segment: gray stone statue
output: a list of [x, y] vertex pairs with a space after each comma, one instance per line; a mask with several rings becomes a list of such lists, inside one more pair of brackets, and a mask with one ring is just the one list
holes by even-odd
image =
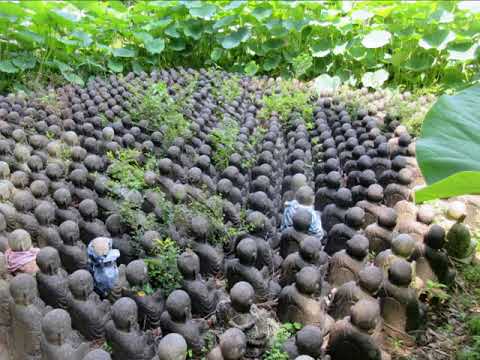
[[193, 236], [193, 240], [190, 245], [192, 249], [198, 256], [200, 260], [200, 273], [205, 276], [216, 275], [221, 271], [223, 264], [223, 255], [221, 251], [211, 245], [207, 242], [209, 227], [208, 219], [198, 216], [191, 219], [191, 231]]
[[64, 309], [55, 309], [46, 314], [42, 320], [41, 324], [42, 332], [41, 342], [42, 360], [63, 360], [67, 359], [76, 360], [82, 360], [89, 350], [89, 343], [79, 343], [79, 338], [73, 335], [70, 315]]
[[88, 265], [87, 266], [88, 258], [86, 245], [80, 241], [80, 231], [77, 223], [68, 219], [59, 226], [59, 230], [63, 243], [59, 248], [60, 258], [61, 258], [63, 267], [70, 273], [72, 273], [80, 269], [87, 269]]
[[221, 335], [219, 345], [212, 350], [206, 357], [207, 360], [243, 360], [246, 350], [247, 342], [245, 334], [241, 330], [237, 328], [231, 328]]
[[382, 251], [391, 247], [392, 242], [394, 234], [394, 229], [396, 225], [397, 221], [397, 215], [395, 210], [390, 208], [384, 208], [378, 215], [377, 221], [367, 226], [365, 230], [365, 235], [369, 240], [370, 245], [370, 249], [373, 253], [377, 254]]
[[283, 288], [280, 294], [278, 302], [277, 315], [282, 322], [296, 322], [305, 325], [316, 325], [327, 332], [334, 321], [330, 317], [325, 310], [325, 304], [314, 295], [320, 292], [322, 284], [321, 276], [319, 270], [314, 267], [305, 267], [297, 273], [295, 283]]
[[276, 283], [268, 279], [265, 274], [258, 270], [255, 266], [257, 255], [257, 248], [256, 243], [253, 239], [247, 238], [242, 240], [241, 240], [236, 249], [237, 258], [229, 260], [226, 263], [227, 290], [231, 289], [233, 285], [240, 281], [245, 281], [250, 283], [255, 290], [257, 301], [264, 301], [269, 298], [280, 292], [280, 286]]
[[386, 276], [388, 274], [388, 270], [392, 262], [397, 259], [404, 259], [408, 261], [411, 257], [417, 246], [416, 241], [412, 237], [407, 234], [398, 234], [393, 240], [391, 245], [391, 249], [387, 249], [381, 252], [376, 256], [375, 261], [375, 265], [383, 270]]
[[349, 281], [358, 281], [358, 274], [362, 268], [366, 265], [368, 258], [367, 260], [369, 246], [368, 239], [361, 235], [356, 235], [346, 242], [346, 249], [338, 252], [331, 257], [330, 261], [328, 279], [332, 287], [338, 287]]
[[4, 254], [0, 252], [0, 357], [9, 360], [9, 355], [13, 350], [11, 334], [11, 318], [10, 309], [13, 305], [13, 300], [10, 293], [9, 284], [10, 277], [7, 270], [6, 260]]
[[71, 295], [68, 286], [68, 273], [62, 268], [59, 253], [54, 247], [43, 247], [37, 255], [37, 264], [40, 270], [36, 277], [40, 297], [46, 304], [55, 308], [67, 309]]
[[85, 270], [78, 270], [69, 276], [68, 281], [69, 286], [72, 296], [69, 303], [69, 311], [72, 318], [73, 327], [79, 331], [88, 341], [105, 339], [105, 325], [110, 317], [110, 305], [107, 300], [101, 301], [98, 296], [94, 291], [94, 282], [91, 274]]
[[182, 335], [175, 333], [170, 333], [162, 338], [159, 343], [157, 352], [158, 354], [156, 360], [186, 360], [188, 351], [187, 344], [185, 340]]
[[298, 331], [296, 335], [287, 340], [284, 346], [284, 350], [288, 355], [289, 359], [296, 359], [298, 356], [303, 355], [310, 356], [315, 359], [322, 359], [323, 331], [319, 327], [311, 325], [305, 325], [302, 329]]
[[192, 319], [191, 308], [191, 302], [190, 298], [186, 292], [182, 290], [175, 290], [168, 296], [166, 303], [166, 311], [164, 311], [161, 317], [161, 327], [165, 334], [174, 333], [178, 333], [184, 337], [189, 347], [193, 350], [195, 354], [199, 354], [204, 346], [204, 333], [207, 327], [205, 321], [201, 320]]
[[352, 281], [345, 283], [336, 289], [329, 307], [328, 313], [336, 320], [342, 319], [350, 314], [351, 307], [359, 301], [365, 299], [372, 301], [377, 301], [375, 297], [377, 294], [383, 282], [384, 277], [383, 272], [380, 268], [373, 266], [367, 266], [358, 273], [358, 282]]
[[177, 258], [177, 266], [183, 277], [182, 287], [189, 295], [192, 301], [192, 315], [203, 317], [213, 313], [217, 304], [219, 295], [215, 290], [213, 282], [207, 282], [203, 280], [200, 274], [200, 261], [197, 255], [191, 251], [186, 251]]
[[155, 354], [155, 347], [154, 338], [151, 332], [144, 333], [139, 329], [138, 322], [138, 316], [137, 305], [135, 301], [129, 298], [121, 298], [113, 304], [111, 313], [112, 319], [106, 324], [106, 339], [111, 345], [113, 358], [116, 360], [151, 360]]
[[123, 295], [128, 297], [134, 300], [138, 307], [138, 317], [141, 330], [142, 329], [157, 329], [160, 325], [160, 317], [164, 309], [165, 301], [161, 289], [154, 290], [151, 286], [149, 280], [147, 267], [144, 261], [140, 259], [131, 262], [127, 265], [126, 272], [126, 276], [129, 286], [123, 289]]
[[41, 358], [41, 349], [40, 345], [41, 339], [41, 323], [45, 309], [44, 305], [38, 297], [37, 286], [34, 277], [28, 274], [19, 274], [11, 280], [9, 289], [14, 302], [11, 305], [12, 329], [11, 333], [14, 357], [13, 355], [13, 360], [37, 360]]

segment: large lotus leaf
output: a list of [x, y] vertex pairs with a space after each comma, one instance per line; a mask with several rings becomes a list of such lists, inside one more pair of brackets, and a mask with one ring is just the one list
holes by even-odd
[[314, 79], [314, 87], [315, 91], [319, 94], [324, 91], [336, 91], [341, 84], [341, 79], [337, 76], [335, 76], [331, 77], [331, 76], [327, 74], [323, 74]]
[[215, 5], [207, 3], [201, 3], [198, 6], [190, 8], [189, 11], [192, 16], [197, 17], [208, 20], [212, 18], [216, 13], [217, 12], [217, 8]]
[[19, 69], [13, 65], [11, 61], [9, 60], [3, 60], [5, 61], [0, 61], [0, 72], [9, 73], [15, 73], [19, 71]]
[[380, 69], [374, 72], [366, 72], [362, 77], [362, 82], [364, 86], [369, 87], [376, 89], [381, 87], [388, 79], [389, 77], [389, 72], [384, 69]]
[[117, 49], [112, 49], [112, 53], [114, 57], [135, 57], [136, 53], [135, 50], [128, 48], [115, 48]]
[[415, 192], [415, 202], [420, 203], [431, 200], [442, 198], [446, 198], [466, 194], [480, 194], [480, 172], [474, 171], [464, 171], [452, 175], [429, 186], [420, 189]]
[[476, 85], [458, 93], [452, 96], [442, 95], [427, 114], [422, 127], [421, 135], [416, 144], [416, 156], [424, 178], [429, 185], [446, 178], [453, 174], [464, 171], [480, 171], [480, 85]]
[[452, 31], [444, 29], [437, 29], [436, 31], [426, 34], [423, 38], [419, 40], [419, 46], [425, 49], [429, 49], [434, 48], [440, 50], [445, 49], [449, 42], [455, 40], [456, 34]]
[[165, 42], [163, 39], [159, 38], [155, 39], [153, 39], [148, 41], [145, 43], [145, 47], [149, 53], [154, 54], [159, 54], [164, 50], [165, 46]]
[[250, 33], [248, 29], [249, 28], [243, 27], [236, 31], [235, 31], [221, 39], [220, 42], [223, 48], [228, 49], [234, 48], [238, 46], [242, 42], [246, 41], [250, 37]]
[[384, 46], [390, 42], [392, 36], [390, 32], [383, 30], [374, 30], [369, 33], [363, 38], [362, 43], [365, 48], [379, 48]]

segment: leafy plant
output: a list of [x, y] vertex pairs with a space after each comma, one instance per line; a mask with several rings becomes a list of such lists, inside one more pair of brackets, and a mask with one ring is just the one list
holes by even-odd
[[174, 290], [180, 287], [181, 283], [182, 277], [177, 267], [177, 258], [180, 254], [180, 249], [176, 243], [176, 242], [169, 238], [157, 240], [154, 251], [155, 257], [146, 258], [145, 261], [147, 265], [150, 280], [152, 287], [162, 289], [164, 295], [167, 296]]
[[263, 106], [258, 116], [263, 119], [268, 120], [273, 113], [277, 113], [281, 121], [286, 125], [290, 125], [290, 116], [295, 112], [299, 112], [308, 127], [308, 125], [313, 126], [313, 120], [312, 116], [313, 112], [310, 102], [311, 93], [305, 89], [299, 89], [292, 81], [284, 81], [280, 88], [280, 92], [276, 93], [276, 92], [271, 95], [266, 95], [262, 98]]
[[265, 360], [288, 360], [289, 358], [288, 354], [283, 350], [283, 347], [288, 338], [295, 335], [297, 331], [301, 329], [302, 325], [298, 323], [286, 323], [281, 325], [281, 326], [275, 334], [271, 343], [270, 348], [265, 354], [263, 358]]
[[224, 116], [217, 128], [213, 129], [209, 136], [212, 144], [213, 155], [212, 158], [214, 164], [218, 169], [223, 170], [228, 166], [230, 157], [236, 150], [236, 142], [240, 129], [238, 122], [228, 116]]
[[476, 85], [452, 96], [442, 95], [428, 113], [423, 124], [421, 136], [416, 145], [416, 155], [423, 176], [429, 186], [415, 192], [415, 201], [420, 202], [432, 199], [472, 193], [480, 193], [480, 124], [478, 117], [480, 98], [480, 85]]
[[364, 73], [374, 73], [382, 67], [389, 74], [388, 82], [410, 88], [440, 85], [440, 90], [463, 87], [478, 80], [478, 60], [479, 14], [473, 2], [416, 1], [394, 2], [363, 1], [359, 2], [275, 1], [139, 1], [40, 1], [0, 2], [2, 51], [0, 57], [0, 88], [15, 89], [20, 84], [38, 84], [41, 80], [58, 83], [59, 78], [82, 86], [91, 75], [148, 71], [154, 68], [184, 65], [193, 67], [218, 66], [230, 71], [242, 71], [247, 74], [266, 74], [274, 76], [299, 76], [311, 79], [326, 72], [345, 81], [360, 82]]
[[139, 151], [131, 149], [122, 149], [115, 152], [107, 152], [107, 159], [111, 160], [111, 165], [108, 167], [107, 172], [111, 181], [111, 185], [125, 187], [129, 189], [142, 190], [146, 185], [144, 179], [146, 168], [140, 165], [137, 159], [140, 155]]
[[132, 119], [136, 122], [143, 120], [147, 121], [151, 131], [159, 131], [163, 134], [162, 143], [164, 148], [167, 149], [176, 137], [188, 137], [190, 124], [183, 116], [181, 112], [181, 103], [172, 98], [168, 93], [166, 84], [162, 82], [158, 82], [150, 85], [144, 94], [139, 91], [134, 89], [134, 97], [133, 99], [134, 105], [132, 113]]
[[425, 296], [427, 301], [430, 303], [438, 303], [442, 304], [446, 302], [451, 298], [447, 291], [448, 287], [445, 285], [434, 281], [428, 280], [425, 287], [422, 292]]

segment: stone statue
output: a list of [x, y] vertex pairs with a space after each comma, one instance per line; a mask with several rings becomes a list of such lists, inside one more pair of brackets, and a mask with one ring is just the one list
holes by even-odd
[[68, 281], [72, 297], [69, 304], [69, 311], [72, 318], [72, 324], [88, 341], [104, 339], [105, 335], [105, 325], [110, 317], [110, 305], [107, 300], [101, 301], [96, 293], [94, 293], [94, 282], [91, 274], [85, 270], [78, 270], [69, 276]]
[[408, 261], [401, 259], [395, 259], [388, 270], [388, 279], [384, 280], [384, 284], [379, 294], [381, 307], [381, 313], [385, 323], [390, 327], [402, 333], [406, 333], [420, 329], [424, 315], [415, 291], [410, 285], [412, 281], [412, 269], [411, 265]]
[[11, 304], [12, 328], [11, 334], [12, 338], [13, 360], [20, 360], [27, 359], [29, 360], [40, 359], [41, 355], [41, 349], [40, 345], [41, 339], [41, 323], [45, 309], [43, 303], [38, 299], [38, 295], [36, 282], [33, 276], [25, 273], [20, 273], [11, 280], [9, 290], [14, 302]]
[[87, 269], [87, 250], [85, 245], [80, 240], [80, 231], [76, 222], [68, 220], [59, 225], [59, 232], [63, 242], [59, 249], [60, 256], [63, 266], [67, 272], [72, 273], [77, 270], [82, 269]]
[[10, 293], [9, 286], [9, 277], [6, 260], [4, 254], [0, 252], [0, 357], [9, 360], [8, 353], [12, 353], [13, 349], [11, 334], [11, 318], [10, 309], [13, 305], [13, 300]]
[[144, 261], [140, 259], [131, 262], [127, 265], [126, 272], [126, 276], [129, 286], [123, 289], [123, 295], [128, 297], [134, 300], [138, 307], [138, 316], [141, 329], [157, 329], [160, 325], [160, 317], [164, 309], [165, 303], [161, 289], [153, 290], [149, 282], [147, 266]]
[[389, 359], [389, 356], [381, 350], [381, 345], [375, 338], [374, 333], [377, 328], [377, 324], [380, 319], [380, 312], [378, 303], [367, 300], [361, 300], [351, 308], [350, 316], [336, 322], [331, 331], [327, 352], [332, 360], [350, 359], [353, 355], [359, 359], [384, 360]]
[[55, 309], [46, 314], [42, 320], [41, 325], [42, 333], [41, 342], [42, 360], [63, 360], [67, 359], [76, 360], [82, 360], [89, 350], [89, 343], [78, 343], [80, 338], [73, 337], [72, 327], [70, 315], [64, 309]]
[[200, 261], [197, 255], [193, 251], [188, 251], [181, 254], [177, 259], [177, 266], [183, 277], [182, 287], [189, 295], [192, 301], [192, 314], [197, 316], [204, 317], [214, 312], [218, 299], [218, 295], [212, 283], [208, 283], [201, 278], [200, 271]]
[[316, 326], [311, 325], [307, 325], [297, 332], [295, 336], [291, 338], [286, 341], [284, 346], [284, 350], [288, 355], [289, 359], [296, 359], [298, 356], [303, 355], [310, 356], [315, 359], [322, 359], [323, 334], [324, 336], [322, 329]]
[[367, 226], [365, 230], [365, 235], [369, 240], [370, 245], [370, 249], [373, 253], [377, 254], [382, 251], [391, 247], [392, 242], [394, 234], [394, 229], [396, 225], [397, 221], [397, 214], [395, 210], [390, 208], [385, 208], [379, 213], [376, 224], [375, 222]]
[[150, 332], [144, 333], [139, 329], [138, 322], [137, 304], [131, 298], [121, 298], [113, 304], [111, 313], [112, 319], [106, 325], [106, 339], [111, 345], [113, 358], [117, 360], [151, 360], [155, 353], [154, 337]]
[[327, 332], [333, 322], [331, 318], [325, 311], [323, 302], [317, 299], [315, 294], [320, 293], [322, 285], [322, 280], [319, 270], [313, 267], [305, 267], [297, 273], [295, 283], [287, 286], [283, 288], [280, 294], [278, 302], [277, 315], [282, 322], [296, 322], [305, 325], [314, 325], [319, 327]]
[[37, 255], [37, 264], [40, 270], [37, 274], [36, 278], [40, 297], [46, 304], [55, 308], [67, 309], [71, 295], [68, 286], [68, 273], [62, 268], [59, 253], [54, 247], [43, 247]]
[[236, 254], [237, 258], [226, 261], [226, 268], [225, 275], [227, 279], [227, 290], [231, 289], [233, 285], [240, 281], [245, 281], [250, 283], [255, 290], [257, 300], [263, 301], [279, 293], [279, 285], [265, 277], [264, 273], [258, 270], [255, 266], [257, 255], [257, 248], [256, 243], [253, 239], [248, 238], [241, 240], [236, 249]]
[[197, 354], [201, 351], [204, 346], [204, 332], [206, 329], [206, 323], [202, 320], [198, 320], [192, 319], [191, 310], [191, 301], [187, 293], [182, 290], [175, 290], [168, 296], [166, 303], [166, 311], [164, 311], [161, 317], [161, 327], [165, 334], [174, 333], [178, 333], [184, 337], [189, 347]]
[[332, 229], [335, 224], [342, 223], [345, 221], [345, 215], [348, 209], [352, 204], [352, 195], [350, 190], [346, 188], [340, 188], [335, 195], [334, 203], [326, 206], [323, 211], [321, 216], [324, 229], [327, 233]]
[[82, 360], [112, 360], [110, 354], [105, 351], [100, 349], [96, 349], [88, 353]]
[[287, 256], [283, 262], [281, 267], [282, 273], [281, 271], [280, 284], [283, 286], [292, 284], [295, 280], [296, 273], [306, 266], [313, 266], [318, 268], [322, 275], [325, 275], [328, 267], [328, 255], [322, 251], [322, 245], [319, 239], [312, 237], [306, 237], [300, 245], [299, 251], [293, 253]]
[[192, 217], [191, 224], [191, 231], [193, 236], [193, 240], [190, 245], [192, 250], [197, 254], [200, 260], [200, 271], [202, 275], [207, 276], [213, 275], [214, 276], [221, 271], [223, 264], [223, 256], [222, 252], [211, 245], [207, 242], [209, 226], [208, 220], [205, 218], [200, 216]]
[[188, 351], [187, 344], [185, 340], [182, 335], [175, 333], [170, 333], [162, 338], [158, 346], [158, 360], [186, 360]]
[[40, 249], [35, 247], [33, 247], [31, 238], [29, 233], [22, 229], [17, 229], [9, 234], [8, 241], [9, 249], [6, 250], [5, 255], [8, 270], [11, 274], [24, 273], [34, 274], [39, 270], [36, 261], [36, 257]]
[[311, 236], [308, 233], [308, 229], [310, 225], [311, 221], [311, 213], [304, 209], [298, 209], [295, 213], [293, 217], [293, 227], [289, 227], [282, 231], [280, 242], [280, 256], [285, 259], [288, 255], [298, 251], [300, 244], [307, 238]]
[[357, 207], [351, 207], [345, 214], [345, 223], [338, 223], [334, 225], [328, 233], [327, 242], [324, 249], [327, 254], [332, 255], [346, 247], [346, 242], [352, 238], [362, 227], [365, 213], [361, 208]]
[[329, 306], [329, 314], [336, 320], [340, 320], [347, 316], [349, 316], [351, 307], [359, 301], [365, 299], [372, 301], [377, 301], [375, 297], [379, 290], [383, 282], [384, 276], [383, 272], [380, 268], [373, 266], [366, 266], [358, 273], [358, 282], [351, 281], [344, 284], [337, 288], [333, 295], [332, 301]]
[[342, 178], [338, 171], [332, 171], [326, 175], [325, 182], [326, 186], [321, 188], [316, 192], [315, 199], [315, 209], [318, 211], [322, 211], [329, 204], [334, 203], [335, 195], [340, 187]]
[[416, 241], [412, 237], [407, 234], [398, 234], [393, 240], [391, 245], [391, 249], [387, 249], [381, 252], [376, 256], [375, 261], [375, 265], [383, 270], [386, 276], [388, 273], [388, 269], [393, 261], [397, 259], [404, 259], [408, 261], [411, 257], [416, 248]]
[[385, 206], [381, 204], [383, 200], [383, 188], [377, 184], [373, 184], [368, 187], [365, 200], [360, 201], [355, 205], [361, 208], [365, 211], [365, 216], [364, 225], [367, 226], [376, 222], [379, 216], [386, 208]]
[[346, 242], [346, 249], [335, 253], [330, 260], [328, 279], [332, 287], [338, 287], [349, 281], [358, 281], [358, 274], [362, 268], [366, 266], [369, 246], [368, 239], [361, 235], [356, 235]]
[[243, 360], [246, 352], [247, 341], [244, 333], [240, 329], [236, 328], [231, 328], [221, 335], [219, 345], [212, 350], [206, 357], [207, 360]]
[[265, 309], [260, 309], [254, 305], [255, 297], [255, 292], [253, 288], [249, 283], [241, 281], [235, 284], [230, 291], [230, 299], [223, 300], [218, 303], [216, 311], [216, 318], [217, 322], [222, 328], [235, 327], [243, 331], [247, 337], [247, 349], [246, 356], [249, 358], [257, 358], [261, 357], [267, 342], [269, 333], [266, 319], [270, 316]]

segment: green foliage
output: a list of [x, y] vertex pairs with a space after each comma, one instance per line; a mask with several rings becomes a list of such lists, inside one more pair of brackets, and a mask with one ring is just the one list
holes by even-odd
[[107, 172], [111, 182], [111, 186], [118, 186], [125, 187], [132, 190], [140, 190], [146, 187], [144, 179], [144, 174], [147, 169], [146, 166], [141, 166], [137, 160], [140, 154], [139, 150], [127, 149], [122, 149], [115, 152], [107, 152], [107, 158], [111, 161], [111, 165], [108, 167]]
[[161, 288], [165, 297], [166, 297], [174, 290], [181, 286], [182, 277], [177, 267], [177, 258], [180, 254], [180, 249], [176, 243], [176, 242], [169, 238], [157, 240], [154, 251], [155, 257], [148, 258], [144, 259], [147, 265], [150, 281], [153, 288]]
[[271, 116], [272, 113], [277, 113], [280, 119], [284, 124], [289, 125], [291, 114], [298, 111], [301, 115], [308, 128], [308, 124], [314, 125], [312, 117], [313, 111], [310, 101], [311, 93], [303, 89], [298, 88], [292, 81], [283, 81], [280, 88], [280, 92], [276, 92], [271, 95], [267, 95], [263, 96], [263, 107], [259, 113], [259, 117], [268, 120]]
[[464, 277], [466, 281], [472, 285], [472, 287], [479, 287], [480, 285], [480, 266], [476, 265], [466, 265], [462, 268], [462, 272]]
[[450, 300], [450, 296], [448, 293], [448, 287], [445, 285], [434, 281], [428, 280], [425, 287], [421, 292], [426, 296], [426, 300], [430, 303], [439, 303], [443, 304]]
[[232, 76], [223, 81], [220, 80], [221, 84], [213, 88], [212, 91], [213, 95], [217, 98], [223, 96], [227, 103], [231, 102], [237, 98], [242, 94], [243, 90], [239, 82], [240, 78], [236, 75], [232, 75]]
[[163, 134], [162, 144], [165, 149], [169, 147], [175, 138], [180, 137], [188, 137], [190, 124], [183, 116], [181, 112], [182, 108], [182, 103], [173, 98], [168, 94], [167, 87], [164, 82], [158, 82], [150, 85], [144, 94], [133, 87], [134, 94], [133, 101], [135, 104], [131, 113], [133, 121], [138, 122], [142, 120], [146, 120], [151, 131], [159, 131]]
[[209, 135], [212, 145], [213, 155], [212, 157], [213, 163], [217, 169], [224, 170], [229, 164], [229, 159], [232, 154], [236, 152], [236, 147], [235, 149], [236, 142], [240, 129], [238, 122], [229, 116], [224, 116], [218, 126]]
[[0, 57], [0, 87], [16, 88], [15, 80], [29, 85], [43, 78], [48, 81], [56, 81], [60, 77], [77, 84], [82, 84], [92, 75], [133, 71], [139, 73], [153, 68], [183, 65], [196, 67], [219, 66], [231, 71], [243, 71], [249, 74], [264, 74], [313, 78], [327, 71], [331, 75], [338, 75], [343, 81], [360, 82], [364, 73], [373, 73], [382, 67], [389, 75], [389, 83], [405, 85], [410, 88], [440, 84], [442, 88], [457, 88], [474, 81], [479, 69], [478, 56], [479, 14], [466, 2], [424, 1], [385, 2], [371, 1], [352, 2], [286, 1], [122, 1], [40, 1], [0, 2], [2, 51]]
[[416, 201], [419, 202], [432, 199], [472, 193], [480, 193], [480, 123], [478, 119], [478, 113], [480, 109], [480, 85], [476, 85], [458, 93], [452, 96], [445, 95], [441, 96], [428, 113], [423, 124], [420, 138], [416, 143], [416, 154], [419, 166], [429, 187], [421, 189], [416, 192]]
[[265, 354], [263, 358], [265, 360], [288, 360], [289, 358], [287, 353], [283, 349], [283, 347], [288, 338], [295, 335], [297, 331], [301, 329], [302, 325], [298, 323], [286, 323], [281, 325], [281, 326], [276, 333], [271, 343], [270, 348]]
[[471, 337], [471, 344], [465, 348], [457, 354], [457, 360], [480, 360], [480, 315], [473, 315], [467, 323], [468, 332]]

